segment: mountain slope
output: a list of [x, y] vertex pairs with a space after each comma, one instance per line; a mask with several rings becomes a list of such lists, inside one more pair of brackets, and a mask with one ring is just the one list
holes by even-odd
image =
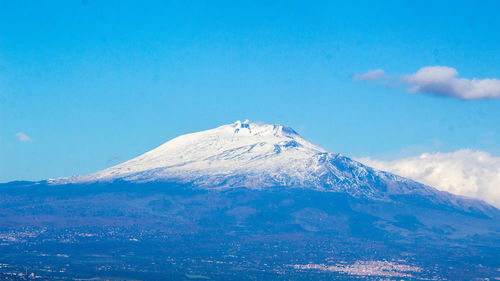
[[90, 175], [51, 180], [53, 184], [125, 181], [137, 183], [146, 182], [169, 182], [187, 184], [197, 187], [213, 189], [223, 189], [239, 187], [258, 189], [269, 187], [299, 187], [334, 192], [342, 192], [357, 197], [386, 200], [393, 200], [398, 196], [417, 196], [434, 204], [458, 209], [462, 211], [491, 215], [497, 213], [496, 209], [483, 202], [452, 195], [399, 176], [373, 169], [340, 154], [332, 154], [302, 138], [297, 132], [287, 126], [235, 121], [235, 123], [200, 132], [179, 136], [148, 152], [128, 161]]

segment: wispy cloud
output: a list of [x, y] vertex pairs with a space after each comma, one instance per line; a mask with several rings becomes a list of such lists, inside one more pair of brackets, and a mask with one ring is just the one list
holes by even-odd
[[32, 141], [32, 139], [24, 133], [23, 132], [19, 132], [14, 135], [17, 137], [19, 141], [24, 142]]
[[356, 81], [371, 81], [380, 80], [388, 78], [388, 77], [382, 69], [374, 69], [376, 70], [371, 70], [365, 73], [361, 74], [357, 74], [353, 76], [353, 80]]
[[465, 149], [450, 153], [425, 153], [418, 156], [394, 160], [395, 161], [382, 161], [369, 158], [362, 158], [357, 160], [367, 165], [382, 170], [391, 172], [429, 185], [441, 190], [460, 195], [481, 199], [499, 208], [500, 208], [500, 157], [495, 157], [486, 152]]
[[[400, 84], [409, 86], [408, 91], [415, 94], [427, 94], [455, 98], [464, 100], [483, 99], [496, 99], [500, 98], [500, 80], [493, 78], [480, 79], [476, 78], [469, 79], [463, 78], [458, 78], [458, 71], [452, 67], [442, 66], [428, 66], [420, 68], [416, 73], [403, 75], [393, 77], [387, 76], [382, 70], [378, 69], [376, 73], [374, 71], [370, 71], [364, 74], [354, 76], [353, 80], [358, 81], [389, 80], [396, 80]], [[367, 80], [362, 78], [366, 76]]]

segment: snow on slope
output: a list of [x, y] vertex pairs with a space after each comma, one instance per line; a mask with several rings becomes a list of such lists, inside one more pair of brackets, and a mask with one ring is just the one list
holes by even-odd
[[296, 132], [289, 128], [279, 125], [261, 125], [254, 123], [237, 121], [236, 123], [219, 127], [215, 129], [180, 136], [136, 158], [92, 175], [97, 179], [104, 179], [125, 177], [136, 180], [152, 180], [176, 177], [182, 177], [188, 173], [192, 173], [200, 175], [233, 175], [239, 171], [246, 173], [259, 173], [266, 171], [275, 175], [283, 174], [294, 175], [294, 177], [308, 177], [304, 174], [308, 169], [308, 161], [314, 154], [326, 152], [301, 138]]
[[[219, 188], [241, 187], [256, 188], [286, 186], [291, 187], [303, 187], [329, 191], [346, 192], [352, 195], [382, 198], [392, 194], [416, 194], [428, 197], [441, 202], [448, 202], [454, 205], [463, 205], [463, 199], [399, 176], [373, 169], [339, 154], [332, 154], [302, 138], [297, 132], [287, 126], [238, 121], [232, 124], [224, 125], [214, 129], [179, 136], [148, 152], [128, 161], [90, 175], [51, 180], [52, 184], [106, 182], [120, 180], [136, 182], [148, 182], [153, 181], [185, 183], [204, 188]], [[467, 204], [482, 209], [482, 204], [477, 204], [469, 200]]]
[[[236, 121], [238, 122], [213, 129], [179, 136], [152, 150], [131, 160], [90, 175], [56, 180], [57, 183], [74, 182], [110, 181], [118, 179], [137, 182], [160, 181], [190, 182], [199, 186], [212, 187], [232, 187], [243, 186], [256, 188], [270, 186], [306, 186], [322, 188], [343, 184], [350, 186], [355, 183], [355, 178], [370, 175], [363, 165], [337, 154], [331, 154], [302, 138], [296, 131], [285, 126]], [[332, 161], [344, 161], [353, 166], [349, 171], [341, 171]]]

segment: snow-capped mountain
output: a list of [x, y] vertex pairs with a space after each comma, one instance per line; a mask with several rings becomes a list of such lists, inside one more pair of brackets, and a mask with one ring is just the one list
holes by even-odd
[[318, 156], [328, 154], [324, 150], [303, 139], [293, 129], [280, 125], [259, 124], [247, 121], [243, 122], [238, 121], [233, 124], [223, 126], [210, 130], [179, 136], [152, 150], [131, 160], [80, 179], [86, 181], [120, 179], [136, 181], [169, 181], [173, 179], [177, 180], [194, 182], [201, 186], [245, 186], [249, 187], [285, 185], [293, 185], [313, 182], [312, 173], [322, 168], [315, 160]]
[[[258, 272], [254, 279], [276, 280], [301, 279], [348, 279], [352, 276], [339, 276], [317, 271], [326, 268], [337, 269], [360, 260], [380, 267], [380, 263], [370, 261], [399, 262], [404, 270], [417, 265], [414, 276], [398, 274], [392, 277], [405, 280], [462, 280], [485, 279], [498, 276], [500, 245], [500, 211], [481, 201], [453, 195], [396, 175], [370, 168], [339, 154], [330, 153], [304, 139], [294, 130], [285, 126], [240, 121], [213, 129], [180, 136], [136, 158], [90, 175], [36, 182], [15, 182], [0, 184], [0, 237], [7, 237], [0, 246], [8, 260], [17, 260], [19, 268], [24, 268], [25, 263], [52, 249], [53, 257], [62, 251], [68, 254], [67, 262], [76, 261], [69, 268], [92, 268], [95, 263], [108, 262], [98, 257], [115, 256], [124, 258], [110, 267], [114, 270], [128, 264], [150, 266], [155, 275], [150, 275], [150, 280], [183, 279], [189, 277], [186, 273], [208, 268], [217, 272], [231, 272], [218, 279], [241, 279], [242, 272]], [[133, 278], [144, 278], [143, 273], [130, 266]], [[165, 268], [165, 276], [157, 275], [159, 266]], [[280, 273], [264, 279], [263, 272]], [[213, 273], [202, 273], [207, 278], [218, 276]], [[81, 277], [92, 278], [102, 271]], [[83, 256], [81, 249], [93, 250]], [[156, 259], [144, 258], [144, 253]], [[374, 272], [369, 268], [361, 272]], [[88, 260], [90, 255], [98, 260]], [[249, 265], [248, 260], [258, 261]]]
[[474, 206], [482, 210], [486, 205], [479, 201], [458, 197], [392, 174], [373, 169], [342, 155], [330, 153], [306, 140], [291, 128], [281, 125], [264, 124], [246, 121], [232, 123], [213, 129], [179, 136], [148, 152], [128, 161], [93, 174], [62, 179], [52, 180], [54, 184], [75, 183], [110, 182], [117, 180], [135, 182], [173, 182], [193, 185], [197, 187], [221, 189], [236, 187], [244, 187], [257, 189], [267, 187], [301, 187], [334, 192], [345, 192], [357, 197], [386, 198], [392, 195], [411, 194], [428, 197], [437, 203], [442, 202], [463, 207]]
[[64, 182], [85, 182], [121, 180], [140, 182], [157, 181], [173, 181], [193, 184], [204, 187], [242, 187], [257, 188], [275, 186], [312, 187], [322, 189], [348, 189], [363, 186], [368, 189], [367, 183], [373, 181], [373, 174], [379, 173], [339, 154], [332, 154], [302, 138], [297, 132], [287, 126], [255, 123], [247, 121], [240, 121], [213, 129], [179, 136], [148, 152], [128, 161], [90, 175], [73, 177], [61, 180]]
[[[138, 157], [93, 174], [39, 182], [12, 182], [0, 187], [0, 229], [17, 227], [25, 233], [27, 226], [63, 228], [64, 233], [97, 229], [107, 237], [111, 227], [126, 236], [125, 243], [145, 241], [145, 249], [158, 247], [162, 262], [174, 258], [177, 266], [187, 259], [182, 252], [204, 260], [213, 259], [222, 253], [220, 260], [239, 252], [240, 245], [255, 245], [241, 251], [244, 264], [249, 261], [248, 253], [259, 253], [263, 255], [249, 258], [262, 262], [268, 257], [278, 256], [289, 264], [325, 264], [324, 257], [337, 256], [346, 259], [364, 260], [366, 256], [375, 256], [376, 260], [427, 261], [421, 275], [435, 280], [436, 264], [443, 268], [442, 276], [449, 277], [450, 266], [466, 269], [447, 279], [460, 280], [457, 276], [472, 271], [463, 280], [471, 280], [480, 272], [489, 277], [497, 273], [500, 226], [500, 211], [482, 201], [456, 196], [399, 176], [371, 168], [342, 155], [330, 153], [304, 139], [294, 130], [286, 126], [237, 121], [214, 129], [180, 136]], [[191, 251], [198, 248], [209, 253], [206, 258], [199, 253]], [[136, 251], [141, 244], [134, 244], [126, 253]], [[180, 244], [185, 249], [168, 252]], [[115, 241], [100, 248], [114, 248]], [[47, 244], [37, 248], [47, 250]], [[314, 249], [304, 253], [305, 247]], [[280, 264], [279, 269], [287, 268]]]

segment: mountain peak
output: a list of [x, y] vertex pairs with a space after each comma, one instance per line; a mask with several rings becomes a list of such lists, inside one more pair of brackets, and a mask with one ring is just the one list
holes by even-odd
[[234, 128], [234, 133], [243, 135], [264, 136], [269, 135], [289, 137], [300, 136], [297, 132], [291, 128], [283, 125], [277, 124], [268, 124], [257, 122], [252, 122], [248, 120], [242, 122], [238, 120], [232, 125]]

